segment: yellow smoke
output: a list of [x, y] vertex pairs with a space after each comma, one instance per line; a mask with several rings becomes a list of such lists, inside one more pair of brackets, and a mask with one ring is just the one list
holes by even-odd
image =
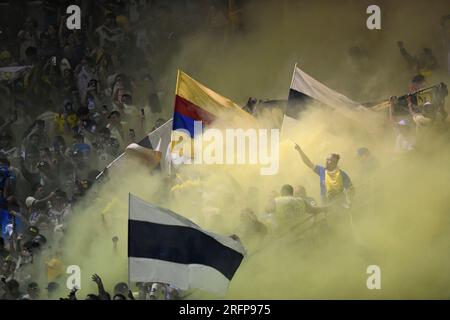
[[[89, 197], [75, 208], [74, 217], [64, 243], [64, 263], [80, 265], [82, 273], [82, 289], [80, 297], [96, 289], [89, 277], [96, 272], [103, 278], [107, 290], [112, 291], [113, 285], [120, 281], [127, 282], [127, 241], [128, 193], [132, 193], [147, 201], [167, 207], [194, 220], [204, 227], [223, 234], [231, 234], [239, 224], [239, 212], [246, 207], [252, 207], [257, 213], [264, 209], [273, 190], [278, 191], [283, 184], [304, 185], [311, 196], [319, 200], [319, 178], [304, 166], [294, 149], [293, 142], [299, 143], [314, 163], [322, 164], [330, 152], [341, 154], [340, 167], [348, 173], [355, 184], [356, 198], [352, 212], [356, 245], [334, 243], [318, 247], [278, 240], [266, 243], [262, 249], [246, 258], [232, 281], [227, 298], [297, 299], [302, 298], [447, 298], [450, 284], [448, 250], [450, 245], [448, 142], [437, 138], [427, 151], [406, 155], [393, 154], [394, 135], [391, 127], [380, 117], [360, 115], [361, 121], [319, 108], [313, 108], [302, 115], [299, 131], [282, 141], [280, 152], [280, 173], [275, 176], [259, 176], [259, 168], [248, 166], [187, 166], [181, 169], [181, 178], [191, 180], [192, 188], [170, 190], [163, 182], [164, 178], [149, 174], [148, 169], [130, 161], [111, 171], [109, 180], [96, 187]], [[403, 40], [413, 52], [426, 44], [438, 54], [441, 50], [435, 38], [438, 17], [445, 12], [447, 1], [425, 1], [408, 4], [380, 1], [383, 19], [381, 31], [368, 31], [365, 26], [367, 1], [252, 1], [246, 8], [244, 16], [247, 33], [236, 36], [212, 36], [205, 32], [183, 38], [180, 52], [174, 52], [164, 74], [174, 86], [166, 88], [168, 92], [174, 92], [176, 69], [180, 68], [221, 94], [242, 103], [251, 95], [260, 98], [286, 99], [294, 63], [320, 81], [356, 100], [369, 101], [405, 92], [410, 77], [396, 46], [396, 40]], [[377, 158], [381, 166], [374, 172], [361, 172], [355, 149], [362, 146], [368, 147]], [[382, 290], [367, 290], [368, 265], [377, 265], [381, 267]], [[357, 44], [368, 51], [368, 61], [360, 68], [347, 55], [348, 49]], [[261, 122], [269, 124], [276, 122], [271, 112], [264, 112]], [[113, 251], [112, 236], [119, 236], [118, 251]], [[437, 73], [429, 82], [446, 80]], [[167, 115], [174, 97], [168, 94]], [[197, 293], [195, 297], [205, 298], [209, 295]]]

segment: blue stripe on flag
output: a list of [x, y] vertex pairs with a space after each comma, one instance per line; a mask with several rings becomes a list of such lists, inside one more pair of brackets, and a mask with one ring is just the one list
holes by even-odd
[[182, 129], [187, 130], [190, 134], [191, 138], [194, 138], [194, 120], [177, 112], [174, 112], [173, 119], [173, 130]]

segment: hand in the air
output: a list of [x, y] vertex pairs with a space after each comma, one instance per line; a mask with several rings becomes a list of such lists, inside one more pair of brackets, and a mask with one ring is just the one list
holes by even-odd
[[102, 282], [101, 278], [96, 274], [94, 274], [91, 279], [98, 285], [100, 285]]

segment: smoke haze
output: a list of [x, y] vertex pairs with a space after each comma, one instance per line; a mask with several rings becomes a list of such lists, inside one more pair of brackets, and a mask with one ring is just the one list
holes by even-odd
[[[355, 244], [334, 242], [316, 245], [297, 242], [295, 234], [278, 239], [270, 239], [258, 250], [251, 251], [235, 275], [226, 299], [286, 299], [351, 298], [386, 299], [447, 298], [450, 285], [449, 265], [450, 229], [449, 203], [450, 175], [448, 168], [450, 157], [447, 136], [437, 136], [425, 151], [406, 155], [394, 154], [394, 132], [381, 115], [357, 114], [349, 117], [337, 111], [312, 107], [302, 115], [298, 129], [283, 138], [280, 149], [280, 172], [274, 176], [259, 176], [259, 168], [248, 166], [185, 166], [179, 174], [189, 185], [180, 186], [172, 191], [162, 183], [163, 177], [148, 174], [150, 170], [130, 159], [110, 171], [108, 180], [94, 187], [88, 200], [77, 206], [65, 243], [64, 263], [80, 265], [82, 273], [82, 294], [96, 290], [89, 276], [98, 272], [109, 290], [119, 281], [127, 282], [127, 239], [128, 193], [165, 207], [194, 220], [203, 227], [222, 234], [232, 234], [239, 224], [241, 210], [249, 206], [257, 213], [263, 211], [271, 194], [285, 184], [305, 186], [309, 195], [320, 199], [318, 177], [304, 165], [294, 148], [294, 142], [299, 143], [314, 163], [323, 164], [327, 155], [333, 152], [341, 155], [340, 167], [350, 175], [355, 186], [356, 196], [352, 213]], [[266, 99], [286, 99], [295, 61], [307, 73], [332, 88], [360, 102], [381, 100], [395, 94], [405, 94], [411, 77], [395, 43], [403, 39], [407, 48], [414, 53], [424, 46], [430, 47], [443, 64], [444, 51], [438, 39], [439, 16], [448, 13], [448, 1], [375, 1], [250, 1], [244, 11], [246, 31], [242, 35], [222, 37], [199, 31], [180, 39], [177, 52], [171, 52], [164, 73], [168, 86], [165, 100], [167, 117], [171, 117], [176, 70], [181, 69], [213, 90], [243, 105], [250, 96]], [[363, 146], [368, 147], [381, 165], [372, 172], [365, 171], [356, 157], [356, 149]], [[366, 7], [371, 4], [379, 4], [382, 11], [382, 29], [371, 31], [366, 28]], [[381, 267], [382, 290], [367, 290], [368, 265], [377, 265]], [[359, 61], [350, 58], [348, 51], [352, 46], [359, 46], [368, 53]], [[271, 113], [263, 113], [261, 121], [267, 124], [278, 123]], [[430, 80], [430, 84], [449, 79], [436, 72]], [[119, 236], [117, 252], [113, 250], [112, 236]], [[209, 298], [207, 294], [196, 292], [192, 297]], [[173, 10], [174, 17], [183, 13]]]

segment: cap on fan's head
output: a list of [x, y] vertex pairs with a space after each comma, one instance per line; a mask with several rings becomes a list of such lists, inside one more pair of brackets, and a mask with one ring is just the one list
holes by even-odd
[[37, 200], [34, 197], [30, 196], [28, 197], [27, 197], [25, 201], [26, 205], [27, 208], [31, 208], [35, 202]]
[[39, 234], [39, 228], [35, 226], [30, 226], [28, 229], [29, 232], [33, 234], [37, 234], [35, 235]]
[[357, 151], [357, 155], [361, 157], [364, 156], [369, 155], [370, 153], [369, 149], [366, 147], [359, 147]]

